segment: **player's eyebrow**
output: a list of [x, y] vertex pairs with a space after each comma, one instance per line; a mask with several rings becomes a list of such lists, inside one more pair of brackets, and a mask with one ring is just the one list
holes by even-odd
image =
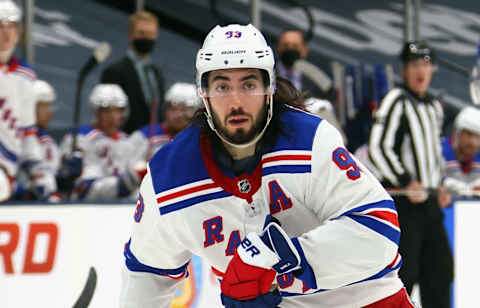
[[227, 77], [222, 75], [215, 75], [217, 76], [213, 77], [212, 82], [214, 82], [220, 80], [224, 81], [228, 81], [231, 79]]
[[[248, 75], [241, 78], [240, 81], [253, 80], [259, 80], [258, 75], [253, 73], [249, 74]], [[218, 81], [219, 80], [226, 81], [230, 81], [230, 78], [227, 76], [221, 75], [217, 75], [213, 77], [212, 82]]]
[[252, 79], [255, 80], [259, 80], [258, 75], [256, 74], [252, 74], [254, 73], [250, 74], [240, 79], [240, 81], [244, 81]]

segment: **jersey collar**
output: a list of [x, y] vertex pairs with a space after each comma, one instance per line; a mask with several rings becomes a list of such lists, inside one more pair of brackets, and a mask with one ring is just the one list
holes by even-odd
[[209, 174], [213, 181], [225, 191], [237, 197], [244, 199], [250, 204], [252, 201], [252, 197], [259, 189], [261, 185], [262, 173], [262, 164], [258, 163], [252, 173], [244, 173], [234, 178], [228, 176], [218, 167], [213, 158], [211, 142], [206, 134], [202, 133], [200, 136], [200, 149], [204, 163]]
[[0, 63], [0, 69], [2, 69], [6, 68], [6, 71], [9, 72], [13, 72], [18, 68], [19, 64], [19, 63], [18, 59], [13, 56], [12, 56], [8, 63], [4, 64]]

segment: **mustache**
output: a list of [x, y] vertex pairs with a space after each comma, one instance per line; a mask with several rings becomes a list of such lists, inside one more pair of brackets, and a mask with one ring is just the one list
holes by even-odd
[[243, 109], [239, 108], [240, 109], [236, 109], [232, 110], [232, 112], [225, 116], [225, 121], [229, 120], [227, 119], [233, 116], [237, 116], [241, 115], [250, 116], [244, 112]]

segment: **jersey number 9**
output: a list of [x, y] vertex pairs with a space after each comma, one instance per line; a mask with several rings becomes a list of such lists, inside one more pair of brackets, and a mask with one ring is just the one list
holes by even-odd
[[357, 180], [360, 176], [360, 169], [347, 150], [343, 148], [340, 147], [333, 151], [332, 155], [332, 159], [338, 167], [342, 170], [347, 170], [346, 174], [349, 179], [353, 180]]

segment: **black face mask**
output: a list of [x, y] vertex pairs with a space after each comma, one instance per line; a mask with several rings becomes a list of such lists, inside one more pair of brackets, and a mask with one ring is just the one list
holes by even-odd
[[141, 39], [136, 39], [133, 41], [133, 45], [136, 51], [141, 54], [147, 54], [151, 52], [154, 48], [155, 42], [155, 40], [143, 38]]
[[286, 68], [291, 68], [294, 64], [300, 57], [300, 52], [294, 49], [290, 49], [285, 51], [280, 54], [280, 60]]

